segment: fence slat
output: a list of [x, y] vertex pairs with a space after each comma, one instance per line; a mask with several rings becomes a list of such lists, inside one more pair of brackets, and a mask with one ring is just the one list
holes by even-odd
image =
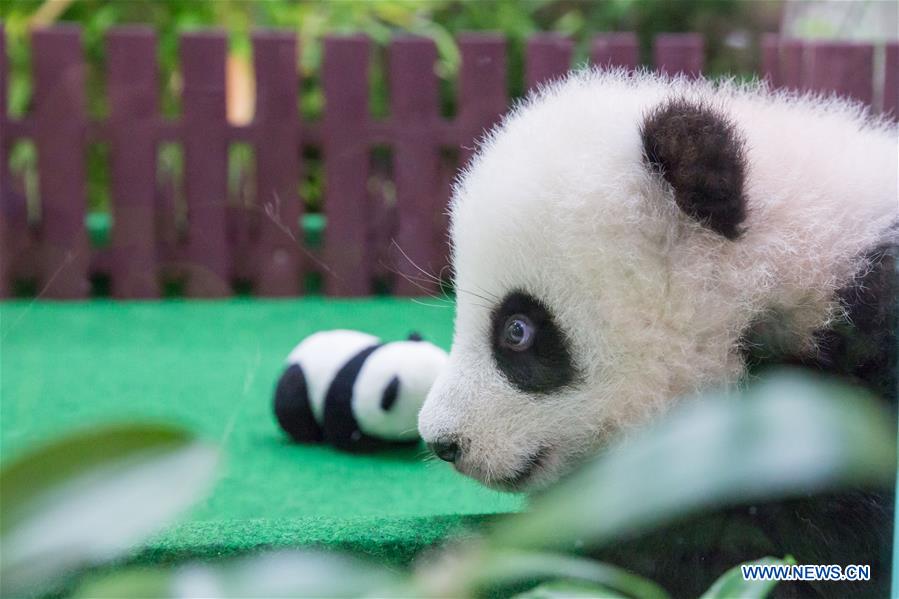
[[35, 84], [34, 100], [35, 140], [37, 146], [39, 182], [41, 202], [41, 270], [38, 282], [41, 296], [57, 299], [87, 298], [91, 289], [88, 277], [89, 245], [84, 222], [87, 209], [85, 156], [86, 124], [85, 68], [83, 60], [80, 30], [73, 27], [55, 27], [35, 31], [32, 36]]
[[259, 228], [262, 219], [268, 218], [256, 205], [256, 178], [251, 176], [254, 169], [247, 169], [240, 172], [236, 178], [229, 173], [229, 184], [236, 187], [235, 197], [230, 197], [227, 209], [227, 225], [228, 245], [231, 251], [232, 263], [232, 279], [236, 286], [249, 284], [251, 288], [255, 287], [259, 272], [259, 252], [256, 247], [263, 242], [259, 234]]
[[462, 59], [459, 77], [459, 105], [456, 121], [461, 143], [460, 167], [466, 165], [473, 154], [477, 141], [496, 124], [507, 108], [508, 100], [507, 92], [506, 41], [501, 35], [488, 33], [473, 33], [461, 35], [458, 40]]
[[154, 222], [157, 238], [157, 256], [160, 272], [164, 279], [175, 279], [180, 273], [179, 265], [183, 258], [184, 248], [180, 241], [176, 200], [180, 190], [184, 186], [179, 186], [174, 173], [163, 169], [160, 172], [154, 195], [155, 211], [156, 217]]
[[370, 157], [370, 146], [366, 131], [368, 119], [368, 72], [370, 60], [370, 41], [362, 35], [343, 37], [326, 37], [324, 44], [322, 81], [325, 98], [325, 110], [323, 126], [323, 150], [325, 166], [325, 195], [324, 210], [327, 216], [324, 257], [328, 269], [324, 274], [324, 286], [327, 296], [363, 296], [371, 292], [372, 267], [367, 234], [371, 212], [367, 187]]
[[689, 77], [697, 77], [701, 74], [704, 67], [704, 38], [698, 33], [678, 33], [676, 34], [660, 34], [656, 36], [654, 46], [654, 65], [658, 71], [672, 75], [683, 74]]
[[155, 128], [158, 110], [157, 97], [158, 83], [156, 61], [156, 39], [152, 29], [130, 27], [110, 30], [107, 40], [107, 88], [110, 110], [109, 122], [113, 220], [111, 278], [113, 296], [119, 298], [154, 298], [159, 296], [156, 249], [155, 212], [156, 145]]
[[598, 35], [593, 39], [591, 50], [591, 60], [594, 65], [601, 67], [621, 67], [635, 70], [639, 64], [639, 46], [636, 34], [631, 32], [620, 32], [618, 33], [606, 33]]
[[781, 86], [780, 59], [780, 39], [777, 34], [765, 33], [761, 38], [760, 49], [761, 53], [760, 78], [767, 81], [771, 88], [775, 88]]
[[571, 67], [573, 41], [563, 35], [550, 33], [541, 33], [533, 36], [527, 41], [525, 63], [525, 82], [527, 89], [532, 90], [537, 88], [542, 84], [563, 77]]
[[801, 40], [789, 39], [791, 40], [782, 40], [780, 47], [779, 54], [780, 65], [779, 66], [779, 86], [791, 90], [802, 90], [806, 89], [805, 47]]
[[8, 169], [2, 176], [10, 176], [2, 185], [0, 201], [2, 205], [2, 214], [0, 214], [4, 229], [0, 250], [4, 254], [2, 258], [7, 278], [7, 291], [12, 295], [15, 291], [15, 282], [20, 281], [35, 282], [40, 279], [41, 265], [41, 257], [35, 233], [29, 223], [27, 200], [24, 181], [19, 177], [12, 177]]
[[263, 296], [293, 296], [301, 292], [302, 255], [300, 245], [302, 241], [299, 225], [302, 209], [297, 190], [300, 177], [298, 128], [294, 125], [299, 120], [298, 101], [297, 38], [291, 33], [269, 31], [254, 34], [254, 59], [256, 78], [256, 112], [254, 124], [256, 139], [256, 203], [261, 210], [257, 244], [258, 273], [256, 283], [256, 294]]
[[184, 34], [181, 40], [181, 58], [184, 82], [182, 95], [183, 113], [183, 137], [185, 157], [185, 196], [188, 209], [188, 235], [185, 270], [187, 274], [186, 293], [189, 297], [219, 297], [231, 294], [230, 250], [227, 238], [227, 152], [225, 62], [227, 38], [223, 32], [210, 31]]
[[899, 41], [886, 44], [885, 50], [884, 65], [885, 70], [884, 79], [884, 86], [882, 106], [881, 110], [885, 113], [892, 113], [894, 119], [899, 117]]
[[[5, 299], [10, 297], [12, 288], [10, 262], [10, 250], [7, 240], [11, 234], [8, 231], [8, 220], [4, 214], [0, 213], [0, 255], [0, 285], [0, 299]], [[0, 176], [5, 176], [5, 173], [0, 173]], [[0, 194], [5, 193], [0, 189]]]
[[811, 42], [806, 50], [810, 52], [810, 70], [808, 86], [812, 90], [831, 93], [855, 99], [870, 104], [873, 97], [873, 45], [848, 42], [828, 42]]
[[445, 198], [439, 196], [440, 151], [434, 127], [439, 117], [438, 81], [434, 69], [437, 58], [436, 45], [428, 38], [400, 38], [391, 43], [389, 58], [389, 79], [391, 102], [391, 113], [395, 123], [394, 160], [394, 172], [399, 222], [396, 237], [396, 247], [391, 253], [393, 263], [400, 276], [396, 282], [396, 294], [405, 296], [436, 292], [437, 285], [422, 275], [418, 268], [432, 274], [442, 266], [442, 245], [445, 241], [441, 215], [445, 208]]
[[5, 28], [0, 22], [0, 126], [0, 171], [0, 299], [10, 297], [12, 289], [12, 273], [11, 264], [13, 249], [10, 243], [12, 231], [11, 215], [12, 211], [12, 187], [11, 174], [9, 170], [9, 141], [6, 136], [7, 102], [7, 88], [6, 77], [7, 69]]

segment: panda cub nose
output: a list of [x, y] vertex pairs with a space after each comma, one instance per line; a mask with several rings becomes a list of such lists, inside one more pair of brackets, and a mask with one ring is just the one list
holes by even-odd
[[451, 463], [455, 462], [459, 455], [459, 445], [455, 441], [447, 440], [439, 440], [428, 444], [429, 449], [441, 459]]

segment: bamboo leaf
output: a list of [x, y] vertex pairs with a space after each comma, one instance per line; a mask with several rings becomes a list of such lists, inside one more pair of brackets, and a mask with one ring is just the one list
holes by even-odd
[[421, 563], [412, 582], [413, 596], [450, 597], [489, 596], [509, 587], [558, 580], [595, 585], [632, 597], [643, 599], [667, 599], [668, 593], [654, 582], [616, 566], [582, 557], [557, 553], [518, 551], [477, 543], [470, 543], [452, 551], [446, 551], [438, 558]]
[[507, 519], [496, 528], [491, 541], [501, 547], [570, 547], [583, 544], [599, 546], [623, 535], [647, 530], [698, 510], [750, 501], [784, 498], [848, 484], [888, 486], [896, 473], [896, 433], [894, 417], [862, 390], [788, 371], [777, 374], [736, 396], [712, 395], [682, 407], [666, 419], [586, 465], [582, 470], [534, 501], [532, 512]]
[[738, 565], [729, 570], [716, 581], [700, 599], [763, 599], [768, 596], [779, 581], [774, 580], [760, 581], [752, 581], [744, 580], [741, 569], [742, 565], [791, 565], [797, 563], [790, 555], [783, 559], [767, 557], [745, 564]]
[[73, 597], [77, 599], [130, 598], [147, 598], [166, 599], [174, 596], [173, 573], [171, 569], [131, 568], [89, 577], [84, 583], [79, 586]]
[[68, 574], [82, 567], [111, 559], [160, 529], [207, 491], [212, 481], [219, 454], [215, 448], [176, 428], [148, 425], [119, 425], [92, 430], [73, 435], [22, 456], [3, 467], [0, 478], [0, 591], [4, 595], [30, 594], [49, 591]]
[[601, 585], [584, 583], [579, 581], [555, 581], [540, 585], [523, 593], [515, 595], [513, 599], [626, 599], [627, 596]]
[[173, 570], [161, 570], [134, 569], [99, 576], [89, 580], [79, 588], [76, 597], [97, 599], [156, 597], [160, 599], [187, 599], [195, 597], [216, 597], [224, 599], [310, 597], [335, 597], [394, 596], [390, 589], [399, 589], [404, 580], [385, 568], [344, 555], [311, 551], [275, 551], [254, 556], [230, 560], [213, 564], [193, 562]]
[[523, 581], [546, 579], [563, 579], [594, 585], [613, 590], [626, 596], [644, 599], [666, 599], [669, 594], [654, 582], [613, 565], [581, 557], [551, 553], [537, 553], [503, 550], [489, 552], [483, 560], [473, 567], [476, 589], [496, 585], [505, 585]]

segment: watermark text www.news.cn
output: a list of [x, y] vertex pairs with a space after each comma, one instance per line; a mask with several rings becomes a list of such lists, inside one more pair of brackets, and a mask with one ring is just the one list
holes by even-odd
[[870, 565], [850, 565], [842, 566], [834, 564], [824, 565], [791, 565], [787, 564], [767, 565], [751, 564], [741, 566], [742, 575], [744, 580], [768, 581], [773, 580], [782, 581], [870, 581], [871, 571]]

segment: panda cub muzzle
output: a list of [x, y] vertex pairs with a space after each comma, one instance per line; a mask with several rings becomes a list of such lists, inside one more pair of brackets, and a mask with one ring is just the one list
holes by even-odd
[[[514, 468], [506, 475], [499, 474], [489, 475], [467, 469], [463, 466], [456, 466], [462, 473], [484, 480], [484, 482], [497, 489], [512, 492], [524, 489], [528, 484], [531, 478], [539, 472], [551, 454], [552, 449], [549, 445], [541, 447], [532, 453], [524, 456], [518, 466]], [[463, 454], [462, 445], [453, 438], [444, 438], [427, 444], [429, 449], [440, 459], [455, 465], [457, 461], [462, 459]]]

